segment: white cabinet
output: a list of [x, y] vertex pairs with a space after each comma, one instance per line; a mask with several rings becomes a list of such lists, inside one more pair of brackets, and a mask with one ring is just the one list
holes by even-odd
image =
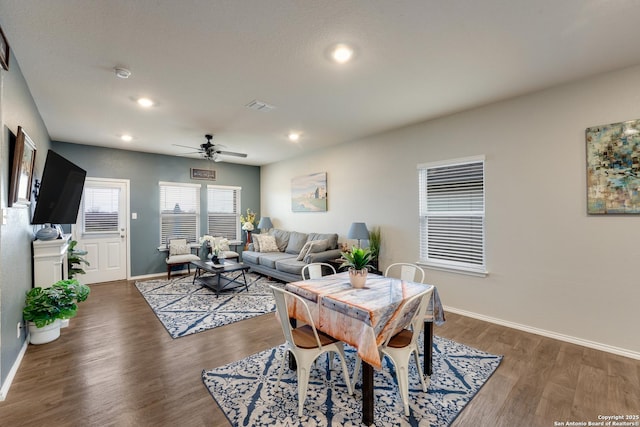
[[49, 240], [37, 240], [33, 241], [33, 257], [34, 279], [34, 287], [49, 287], [58, 281], [63, 280], [68, 278], [67, 251], [71, 234], [65, 234], [61, 239]]

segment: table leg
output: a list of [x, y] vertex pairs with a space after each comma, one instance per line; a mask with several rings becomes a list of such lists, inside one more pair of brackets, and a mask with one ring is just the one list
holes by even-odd
[[[290, 352], [288, 353], [289, 363], [289, 367], [292, 371], [297, 369], [297, 365], [296, 360], [292, 353]], [[294, 330], [297, 326], [297, 319], [293, 318], [290, 318], [289, 321]]]
[[424, 373], [430, 376], [432, 373], [432, 364], [433, 342], [433, 322], [425, 320], [424, 325], [423, 333], [424, 349], [423, 356], [424, 354]]
[[368, 426], [373, 424], [374, 420], [374, 387], [373, 383], [374, 369], [371, 365], [366, 362], [362, 361], [362, 421], [364, 425]]

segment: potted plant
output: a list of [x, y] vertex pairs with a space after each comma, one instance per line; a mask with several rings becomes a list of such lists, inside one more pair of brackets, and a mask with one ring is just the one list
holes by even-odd
[[370, 264], [372, 258], [372, 254], [370, 248], [360, 248], [353, 246], [350, 252], [342, 252], [341, 254], [343, 262], [339, 268], [348, 267], [349, 276], [351, 284], [354, 288], [363, 288], [367, 278], [368, 269], [373, 267]]
[[374, 270], [379, 270], [379, 260], [381, 240], [381, 234], [380, 227], [373, 227], [369, 233], [369, 247], [371, 251], [372, 258], [371, 259], [371, 263]]
[[74, 317], [77, 313], [77, 303], [86, 300], [90, 291], [89, 287], [81, 284], [76, 279], [68, 279], [57, 282], [49, 288], [36, 287], [27, 292], [23, 314], [25, 320], [29, 322], [30, 340], [31, 344], [41, 344], [53, 341], [60, 336], [60, 321]]
[[74, 240], [71, 240], [68, 246], [67, 253], [68, 273], [69, 279], [73, 279], [76, 274], [86, 274], [82, 267], [83, 264], [89, 266], [89, 262], [83, 257], [87, 255], [87, 251], [78, 249], [75, 248], [78, 242]]

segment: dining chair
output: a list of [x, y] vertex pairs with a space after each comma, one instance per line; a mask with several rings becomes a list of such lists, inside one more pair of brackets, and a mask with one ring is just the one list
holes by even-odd
[[384, 274], [385, 276], [389, 277], [389, 276], [398, 278], [402, 280], [423, 283], [425, 277], [425, 273], [422, 268], [415, 264], [401, 262], [403, 263], [394, 263], [388, 266]]
[[[423, 330], [425, 313], [433, 291], [433, 287], [416, 295], [407, 300], [400, 309], [398, 314], [388, 328], [393, 331], [397, 329], [399, 322], [403, 321], [411, 310], [415, 310], [411, 318], [409, 329], [404, 329], [397, 333], [389, 336], [379, 348], [381, 355], [387, 355], [394, 365], [400, 393], [404, 408], [404, 414], [409, 417], [409, 404], [408, 395], [409, 381], [408, 372], [411, 355], [413, 354], [423, 391], [427, 392], [427, 387], [419, 360], [418, 339]], [[361, 364], [361, 360], [357, 355], [352, 383], [355, 385]]]
[[[279, 385], [283, 373], [286, 366], [287, 354], [291, 353], [295, 358], [297, 367], [298, 395], [298, 416], [302, 416], [304, 403], [306, 397], [311, 367], [317, 358], [326, 352], [330, 358], [332, 352], [338, 354], [340, 358], [345, 382], [349, 394], [353, 395], [353, 391], [347, 368], [343, 345], [339, 340], [316, 330], [309, 308], [305, 301], [297, 295], [275, 286], [270, 286], [274, 295], [278, 315], [285, 338], [285, 351], [283, 355], [276, 385]], [[292, 328], [289, 318], [287, 298], [303, 309], [305, 317], [305, 325], [296, 328]]]
[[[336, 274], [336, 270], [331, 264], [325, 263], [311, 263], [306, 265], [301, 269], [302, 279], [305, 280], [316, 279], [322, 277], [324, 271], [328, 271], [327, 275], [328, 274]], [[308, 278], [306, 273], [308, 273]]]

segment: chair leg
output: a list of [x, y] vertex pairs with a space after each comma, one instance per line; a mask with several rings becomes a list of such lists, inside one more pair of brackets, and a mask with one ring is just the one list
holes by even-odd
[[346, 363], [346, 358], [344, 353], [343, 351], [337, 353], [340, 359], [341, 364], [343, 372], [343, 376], [348, 390], [349, 395], [353, 395], [353, 387], [351, 383], [349, 374], [348, 373], [348, 369]]
[[306, 395], [308, 387], [309, 377], [309, 367], [303, 367], [299, 363], [297, 372], [298, 386], [298, 398], [299, 402], [298, 415], [300, 418], [303, 414], [304, 401], [306, 400]]
[[356, 355], [356, 358], [354, 370], [352, 380], [352, 385], [354, 389], [356, 386], [360, 369], [361, 367], [361, 361], [360, 357]]
[[167, 280], [171, 279], [170, 278], [171, 270], [171, 266], [169, 263], [167, 266]]
[[418, 373], [422, 386], [424, 392], [427, 392], [427, 386], [424, 377], [423, 371], [421, 365], [419, 361], [419, 357], [417, 348], [416, 348], [411, 352], [413, 353], [415, 362], [417, 367]]

